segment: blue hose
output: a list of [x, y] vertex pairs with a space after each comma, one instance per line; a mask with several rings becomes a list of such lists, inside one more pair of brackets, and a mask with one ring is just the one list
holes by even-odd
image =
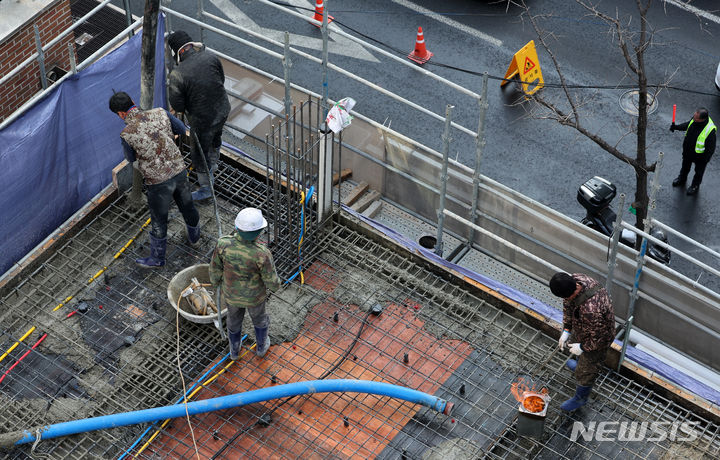
[[[187, 403], [187, 412], [191, 415], [227, 409], [270, 400], [307, 394], [337, 392], [364, 393], [386, 396], [422, 405], [446, 415], [450, 414], [453, 404], [440, 398], [412, 389], [382, 382], [346, 379], [332, 379], [300, 382], [281, 385], [199, 401], [195, 401]], [[80, 433], [155, 421], [170, 418], [184, 417], [186, 408], [184, 404], [174, 405], [59, 423], [38, 428], [42, 439], [50, 439]], [[3, 435], [6, 440], [10, 438], [20, 439], [9, 444], [19, 445], [34, 442], [36, 438], [34, 430], [23, 430]], [[0, 443], [0, 447], [8, 446]]]

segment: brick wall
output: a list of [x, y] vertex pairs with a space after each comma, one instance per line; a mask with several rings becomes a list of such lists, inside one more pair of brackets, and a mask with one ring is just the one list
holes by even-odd
[[[42, 45], [47, 43], [58, 36], [62, 31], [70, 27], [73, 23], [70, 9], [70, 0], [58, 0], [39, 13], [27, 23], [0, 43], [0, 78], [7, 74], [36, 51], [35, 38], [33, 24], [38, 26]], [[6, 118], [38, 92], [42, 90], [38, 63], [34, 59], [31, 64], [27, 65], [15, 76], [0, 87], [0, 121]], [[70, 61], [68, 44], [72, 42], [74, 54], [74, 34], [70, 33], [50, 49], [45, 52], [45, 66], [46, 72], [55, 66], [70, 71]]]

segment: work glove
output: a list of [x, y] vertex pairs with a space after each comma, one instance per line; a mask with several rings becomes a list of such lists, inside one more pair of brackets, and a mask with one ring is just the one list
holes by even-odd
[[571, 343], [573, 344], [569, 344], [569, 349], [570, 353], [576, 356], [580, 356], [583, 352], [580, 343]]
[[673, 122], [670, 127], [670, 131], [672, 132], [676, 130], [677, 128], [676, 124]]
[[568, 340], [570, 336], [570, 332], [566, 330], [564, 330], [559, 339], [558, 344], [561, 351], [564, 350], [565, 345]]

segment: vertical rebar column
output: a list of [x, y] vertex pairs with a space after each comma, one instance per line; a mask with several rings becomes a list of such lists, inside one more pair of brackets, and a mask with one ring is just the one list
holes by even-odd
[[608, 263], [608, 271], [605, 286], [605, 288], [610, 294], [616, 262], [617, 251], [620, 238], [622, 231], [622, 220], [624, 212], [625, 200], [625, 194], [621, 192], [619, 199], [619, 206], [618, 211], [614, 225], [614, 231], [611, 238], [611, 248]]
[[40, 76], [41, 84], [43, 89], [47, 89], [48, 85], [45, 67], [44, 56], [39, 30], [37, 25], [35, 23], [33, 26], [37, 53], [38, 55], [37, 60], [39, 67]]
[[435, 253], [442, 257], [443, 249], [443, 243], [442, 238], [444, 223], [444, 219], [445, 197], [447, 188], [448, 174], [449, 152], [451, 137], [451, 126], [452, 110], [454, 106], [448, 104], [446, 107], [446, 115], [444, 131], [442, 136], [443, 144], [443, 159], [441, 177], [441, 185], [439, 201], [439, 207], [437, 213], [438, 218], [437, 231], [437, 236], [435, 249]]
[[[484, 132], [485, 130], [485, 121], [487, 110], [489, 106], [487, 99], [488, 73], [484, 71], [482, 84], [481, 97], [479, 100], [479, 121], [476, 142], [476, 157], [475, 166], [473, 174], [473, 192], [471, 204], [471, 217], [470, 221], [475, 224], [477, 219], [480, 185], [480, 169], [482, 156], [486, 141]], [[468, 237], [468, 247], [472, 246], [475, 232], [474, 228], [470, 226]]]
[[[636, 272], [634, 282], [630, 296], [630, 301], [627, 318], [625, 326], [625, 333], [623, 341], [621, 353], [617, 369], [620, 370], [624, 359], [631, 332], [634, 315], [635, 305], [638, 294], [640, 277], [643, 269], [645, 256], [647, 249], [648, 241], [646, 237], [643, 237], [641, 247], [637, 257], [637, 261]], [[648, 208], [644, 222], [647, 234], [651, 231], [652, 213], [656, 206], [656, 195], [659, 188], [659, 172], [661, 168], [664, 154], [660, 152], [657, 161], [650, 195]]]
[[328, 80], [328, 41], [329, 37], [328, 30], [328, 4], [327, 0], [324, 0], [322, 34], [322, 39], [323, 43], [322, 48], [322, 78], [323, 82], [322, 103], [322, 107], [325, 112], [329, 110], [328, 101], [329, 97]]
[[140, 110], [150, 110], [153, 106], [154, 85], [155, 77], [155, 50], [159, 8], [159, 0], [146, 0], [144, 10], [142, 39], [141, 50], [141, 83]]
[[[132, 15], [130, 7], [130, 1], [128, 0], [123, 0], [123, 6], [125, 10], [126, 22], [126, 26], [129, 27], [131, 26], [133, 22], [132, 19]], [[128, 39], [132, 38], [134, 34], [133, 30], [128, 31]]]

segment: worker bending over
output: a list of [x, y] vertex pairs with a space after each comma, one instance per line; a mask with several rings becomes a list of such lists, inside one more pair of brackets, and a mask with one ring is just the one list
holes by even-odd
[[175, 201], [186, 224], [188, 242], [193, 245], [200, 239], [199, 214], [193, 204], [184, 161], [180, 151], [174, 140], [174, 135], [186, 133], [186, 126], [178, 119], [161, 107], [145, 111], [139, 109], [128, 94], [124, 92], [117, 92], [109, 99], [109, 108], [127, 124], [120, 134], [125, 156], [128, 162], [133, 163], [137, 160], [137, 167], [143, 177], [147, 192], [147, 199], [151, 220], [150, 243], [150, 257], [135, 259], [138, 265], [149, 268], [163, 267], [165, 263], [167, 237], [168, 215], [171, 199]]
[[227, 325], [231, 359], [237, 361], [242, 341], [242, 325], [246, 308], [253, 322], [256, 338], [256, 354], [260, 357], [264, 356], [271, 344], [268, 335], [269, 319], [265, 307], [268, 290], [275, 291], [280, 287], [280, 281], [275, 269], [271, 253], [265, 245], [257, 240], [267, 223], [260, 210], [255, 208], [245, 208], [239, 212], [235, 220], [235, 233], [219, 238], [209, 266], [210, 281], [213, 286], [221, 286], [221, 310], [227, 308]]
[[572, 274], [558, 272], [550, 279], [549, 286], [553, 294], [563, 299], [563, 331], [559, 340], [559, 348], [563, 349], [570, 338], [569, 351], [578, 359], [568, 361], [567, 366], [574, 371], [577, 383], [576, 394], [560, 406], [562, 410], [573, 411], [586, 404], [594, 382], [600, 371], [608, 351], [614, 339], [615, 321], [613, 307], [606, 289], [593, 279], [583, 274]]

